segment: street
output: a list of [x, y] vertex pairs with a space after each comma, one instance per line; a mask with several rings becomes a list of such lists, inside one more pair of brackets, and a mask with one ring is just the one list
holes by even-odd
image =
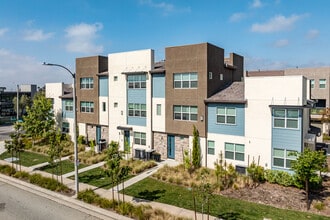
[[7, 183], [0, 180], [0, 219], [7, 220], [15, 220], [19, 219], [32, 220], [45, 220], [43, 219], [52, 220], [67, 220], [81, 219], [88, 220], [95, 220], [100, 219], [93, 216], [89, 215], [84, 212], [77, 210], [51, 200], [26, 191], [11, 185]]

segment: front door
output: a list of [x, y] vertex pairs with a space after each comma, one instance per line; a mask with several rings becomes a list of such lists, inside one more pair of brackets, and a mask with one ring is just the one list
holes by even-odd
[[124, 151], [129, 152], [130, 152], [130, 131], [126, 130], [124, 132]]
[[173, 135], [168, 135], [167, 140], [167, 157], [173, 159], [175, 158], [175, 136]]

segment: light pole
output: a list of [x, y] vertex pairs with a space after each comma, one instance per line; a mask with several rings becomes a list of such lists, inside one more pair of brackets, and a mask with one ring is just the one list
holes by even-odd
[[76, 105], [76, 74], [71, 72], [67, 67], [58, 64], [48, 63], [44, 62], [43, 65], [54, 66], [56, 66], [64, 69], [68, 71], [71, 75], [73, 79], [73, 102], [74, 118], [73, 133], [74, 151], [74, 158], [75, 176], [75, 191], [77, 197], [79, 190], [78, 167], [79, 163], [78, 155], [77, 138], [76, 130], [77, 124], [77, 115], [76, 110], [77, 112]]

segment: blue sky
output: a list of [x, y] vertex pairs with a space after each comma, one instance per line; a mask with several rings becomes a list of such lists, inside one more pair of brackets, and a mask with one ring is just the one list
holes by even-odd
[[233, 51], [245, 57], [245, 70], [263, 70], [301, 67], [330, 66], [330, 14], [328, 10], [330, 6], [330, 1], [320, 0], [203, 0], [88, 0], [0, 0], [0, 86], [5, 86], [9, 89], [14, 89], [16, 84], [36, 84], [41, 87], [47, 82], [72, 82], [69, 74], [59, 68], [43, 66], [42, 61], [63, 64], [75, 72], [75, 58], [80, 57], [98, 55], [108, 55], [109, 53], [151, 48], [155, 50], [155, 57], [156, 61], [164, 59], [164, 53], [165, 47], [208, 42], [225, 49], [226, 55]]

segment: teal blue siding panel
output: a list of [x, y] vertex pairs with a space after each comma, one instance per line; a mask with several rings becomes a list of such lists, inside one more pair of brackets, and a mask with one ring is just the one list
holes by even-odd
[[128, 89], [127, 92], [127, 103], [133, 103], [146, 104], [146, 89]]
[[142, 126], [146, 126], [146, 118], [140, 117], [127, 117], [127, 124], [130, 125]]
[[109, 92], [108, 85], [108, 77], [106, 76], [100, 76], [99, 79], [99, 96], [104, 97], [108, 97], [108, 90]]
[[[208, 131], [209, 133], [222, 134], [240, 136], [244, 136], [245, 134], [245, 105], [243, 104], [229, 104], [215, 103], [217, 104], [211, 103], [213, 104], [208, 104], [207, 108], [208, 110]], [[216, 113], [217, 107], [235, 107], [236, 109], [236, 124], [234, 125], [218, 124], [217, 121], [217, 117]]]
[[[65, 111], [65, 99], [62, 99], [62, 118], [74, 118], [74, 113], [73, 111], [69, 112], [70, 111]], [[56, 115], [55, 116], [56, 118]]]
[[152, 97], [157, 98], [165, 98], [165, 74], [153, 74], [152, 77]]

